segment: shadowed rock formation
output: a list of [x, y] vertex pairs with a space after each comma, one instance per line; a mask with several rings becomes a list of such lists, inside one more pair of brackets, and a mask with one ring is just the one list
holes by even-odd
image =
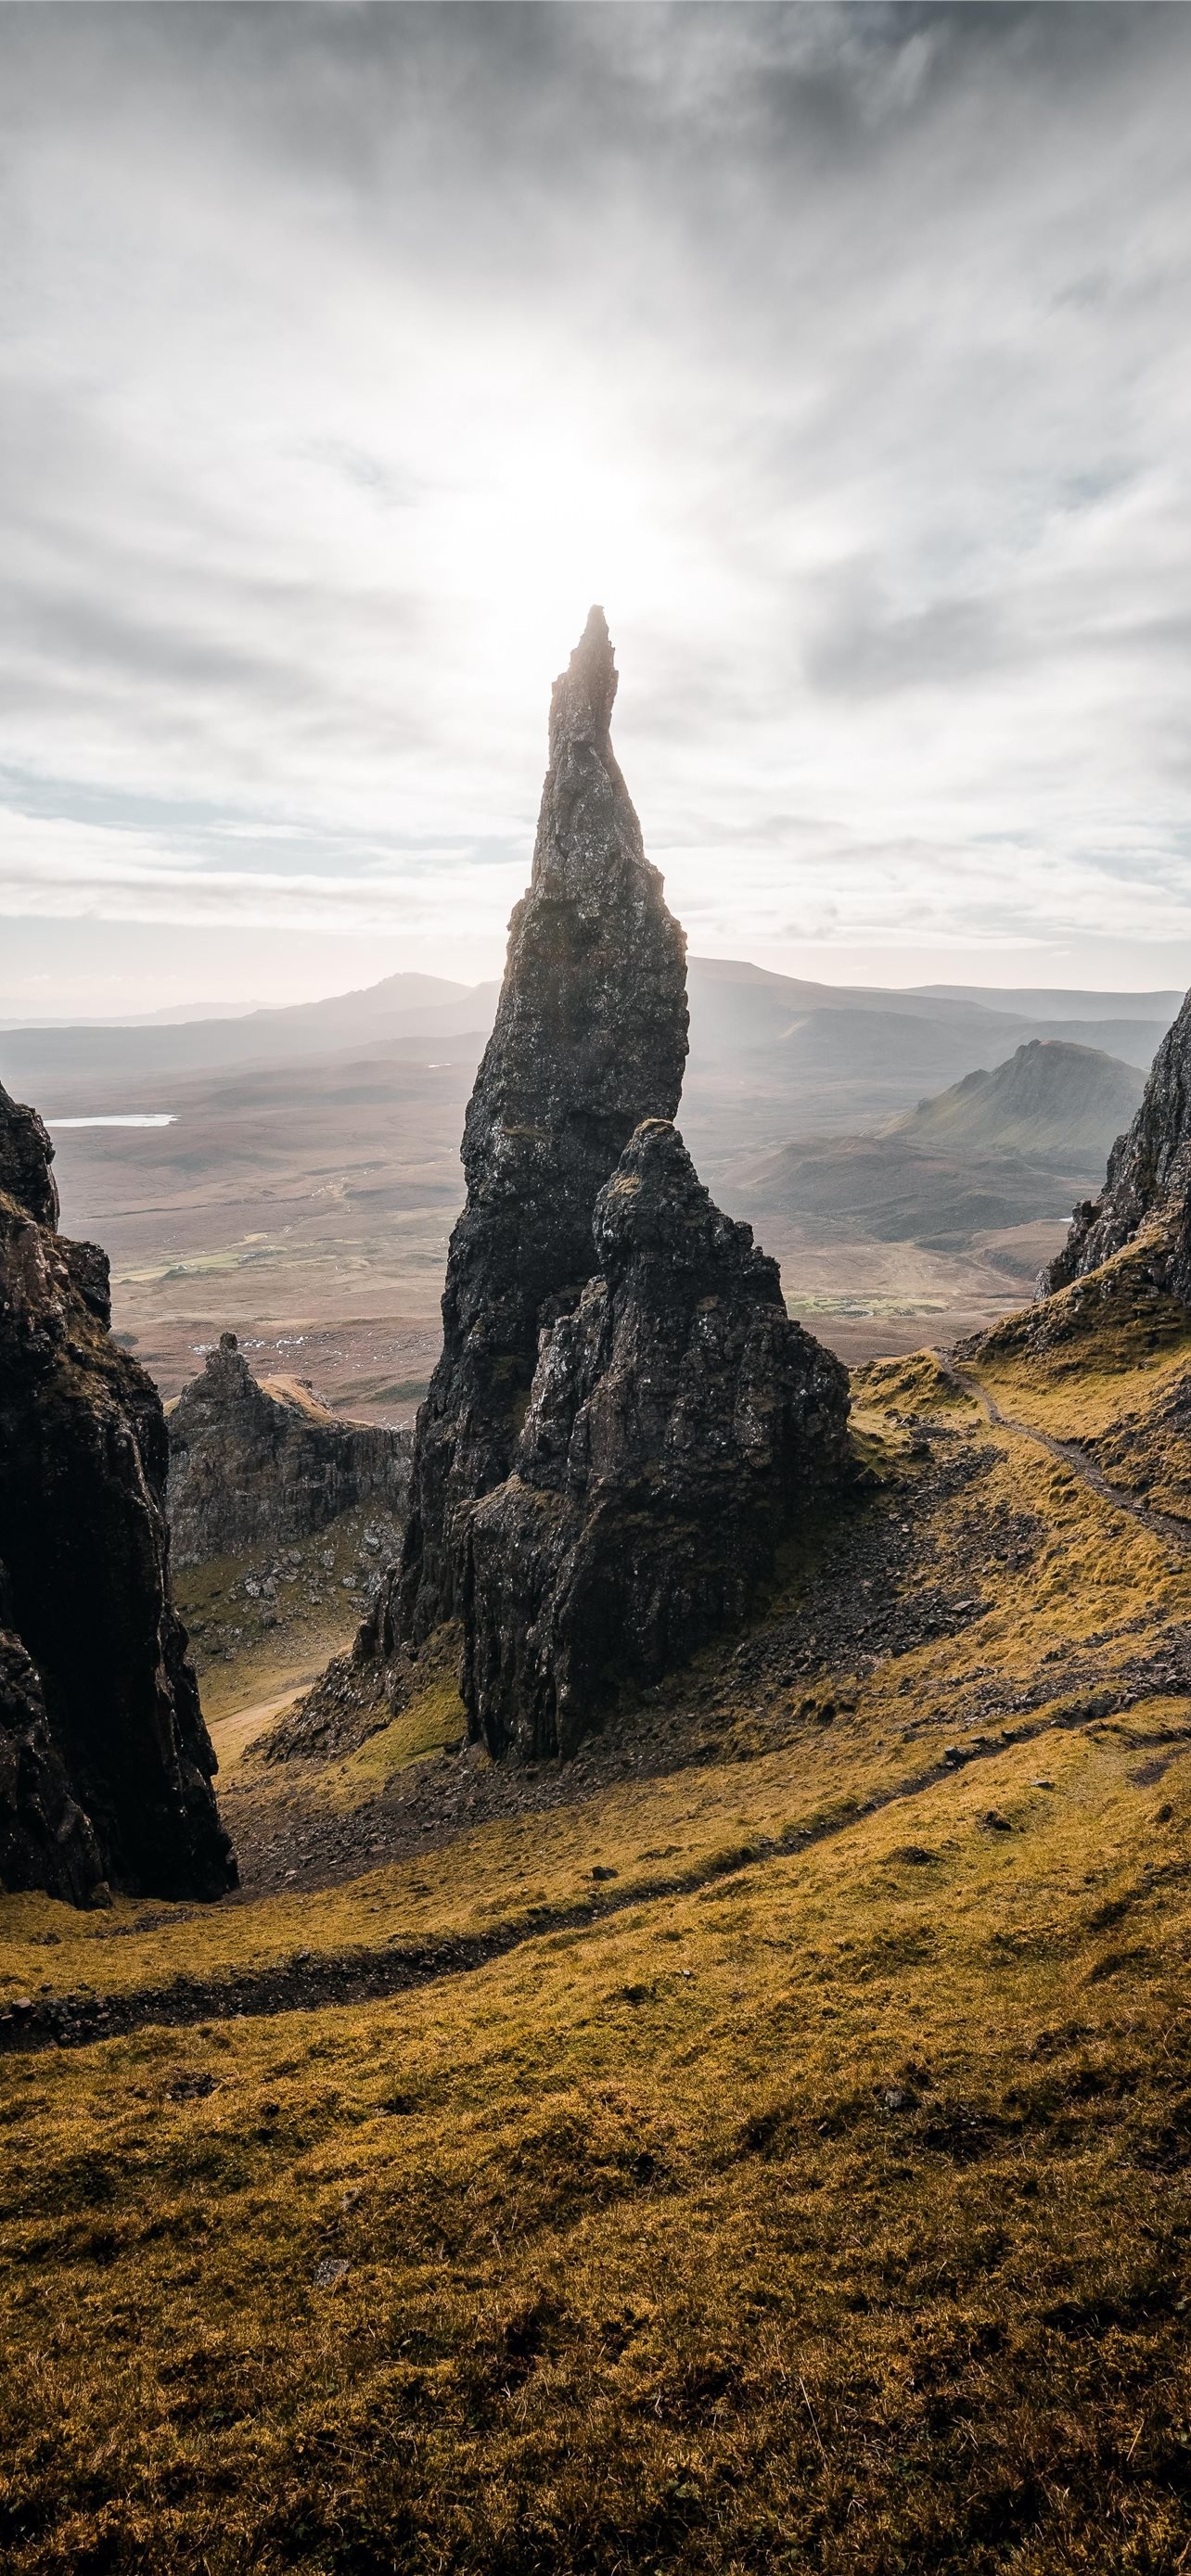
[[1191, 1305], [1191, 993], [1155, 1055], [1141, 1104], [1131, 1126], [1113, 1145], [1102, 1192], [1076, 1209], [1066, 1245], [1039, 1278], [1039, 1295], [1049, 1295], [1098, 1268], [1144, 1231], [1153, 1238], [1160, 1283]]
[[[417, 1426], [411, 1512], [403, 1561], [359, 1636], [353, 1670], [331, 1668], [326, 1698], [360, 1698], [362, 1667], [413, 1650], [448, 1616], [463, 1620], [462, 1687], [473, 1735], [495, 1753], [568, 1754], [622, 1686], [656, 1680], [720, 1625], [740, 1619], [767, 1574], [788, 1513], [832, 1489], [847, 1472], [847, 1377], [840, 1364], [786, 1317], [778, 1269], [709, 1199], [673, 1126], [688, 1038], [683, 935], [666, 908], [608, 738], [616, 675], [602, 611], [594, 609], [551, 705], [550, 756], [529, 893], [514, 913], [497, 1021], [465, 1121], [466, 1208], [452, 1239], [444, 1304], [444, 1353]], [[318, 1691], [305, 1712], [312, 1725], [325, 1717]]]
[[[562, 1306], [574, 1302], [596, 1263], [590, 1226], [596, 1196], [642, 1118], [674, 1115], [688, 1046], [684, 935], [664, 904], [661, 875], [644, 857], [640, 827], [609, 740], [617, 676], [603, 611], [594, 607], [566, 673], [555, 683], [550, 711], [549, 752], [529, 891], [513, 912], [505, 973], [495, 1023], [467, 1113], [462, 1151], [468, 1198], [451, 1240], [443, 1307], [444, 1347], [418, 1425], [408, 1531], [399, 1583], [399, 1632], [414, 1645], [459, 1606], [460, 1512], [507, 1475], [537, 1358], [539, 1330]], [[382, 1643], [393, 1643], [395, 1603], [387, 1595], [378, 1613]]]
[[54, 1149], [46, 1127], [35, 1110], [11, 1100], [0, 1085], [0, 1191], [16, 1201], [40, 1223], [55, 1229], [59, 1213], [58, 1193], [51, 1167]]
[[174, 1562], [184, 1565], [303, 1541], [343, 1512], [373, 1501], [400, 1519], [408, 1501], [411, 1443], [409, 1432], [338, 1421], [302, 1381], [257, 1382], [232, 1332], [224, 1333], [201, 1373], [185, 1388], [168, 1416], [169, 1457], [168, 1504]]
[[0, 1090], [0, 1559], [5, 1575], [0, 1672], [0, 1865], [6, 1885], [40, 1886], [79, 1900], [102, 1879], [135, 1893], [213, 1898], [235, 1882], [235, 1867], [210, 1786], [215, 1763], [168, 1585], [168, 1543], [164, 1507], [168, 1443], [161, 1403], [152, 1381], [110, 1339], [106, 1258], [96, 1246], [66, 1243], [57, 1233], [50, 1142], [40, 1121]]
[[593, 1234], [599, 1268], [574, 1309], [546, 1332], [510, 1477], [469, 1515], [463, 1684], [473, 1734], [482, 1732], [492, 1753], [568, 1754], [623, 1682], [653, 1682], [718, 1628], [740, 1620], [767, 1574], [787, 1515], [837, 1484], [846, 1467], [847, 1376], [842, 1364], [787, 1317], [777, 1264], [755, 1248], [750, 1227], [729, 1220], [711, 1202], [673, 1125], [654, 1120], [639, 1127], [596, 1203]]
[[11, 1627], [7, 1580], [0, 1568], [0, 1890], [37, 1889], [80, 1905], [93, 1901], [104, 1874], [97, 1840], [88, 1820], [70, 1794], [65, 1767], [51, 1737], [39, 1675]]

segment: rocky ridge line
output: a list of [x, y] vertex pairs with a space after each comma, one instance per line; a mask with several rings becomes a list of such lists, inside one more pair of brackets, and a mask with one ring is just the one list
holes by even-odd
[[267, 1386], [257, 1382], [233, 1332], [225, 1332], [201, 1371], [183, 1390], [168, 1416], [169, 1453], [168, 1504], [174, 1561], [183, 1566], [302, 1542], [344, 1512], [373, 1501], [401, 1520], [408, 1498], [412, 1438], [407, 1431], [335, 1420], [304, 1383]]

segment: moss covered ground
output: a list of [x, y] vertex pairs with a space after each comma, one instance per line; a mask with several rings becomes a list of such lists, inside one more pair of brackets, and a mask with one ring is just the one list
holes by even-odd
[[[980, 1408], [984, 1380], [1005, 1412], [1073, 1440], [1128, 1412], [1155, 1421], [1188, 1354], [1185, 1333], [1125, 1352], [1092, 1321], [1061, 1407], [1036, 1353], [999, 1349], [967, 1361], [968, 1394], [928, 1356], [873, 1367], [856, 1381], [857, 1434], [873, 1473], [840, 1562], [821, 1533], [794, 1547], [758, 1624], [618, 1722], [618, 1750], [469, 1812], [452, 1785], [466, 1758], [419, 1747], [416, 1700], [327, 1778], [339, 1813], [388, 1814], [385, 1784], [419, 1780], [446, 1820], [428, 1840], [321, 1878], [296, 1859], [295, 1883], [202, 1910], [117, 1904], [103, 1917], [26, 1897], [0, 1900], [0, 2278], [6, 2363], [0, 2395], [0, 2556], [16, 2570], [597, 2571], [994, 2571], [1170, 2572], [1191, 2565], [1191, 2029], [1188, 2024], [1191, 1554]], [[302, 1997], [300, 1974], [420, 1951], [426, 1975], [406, 1991]], [[34, 2046], [48, 2004], [84, 1993], [130, 2023], [84, 2045]], [[317, 1765], [268, 1766], [246, 1753], [254, 1798], [309, 1812]], [[172, 2027], [158, 2007], [186, 1979], [203, 1983], [203, 2016]], [[297, 2001], [277, 2009], [276, 1966], [293, 1963]]]

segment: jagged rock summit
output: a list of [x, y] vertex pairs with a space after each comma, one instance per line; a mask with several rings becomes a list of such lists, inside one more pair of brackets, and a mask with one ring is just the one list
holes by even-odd
[[162, 1405], [153, 1382], [111, 1339], [107, 1260], [97, 1246], [67, 1242], [58, 1233], [51, 1143], [40, 1120], [0, 1088], [0, 1884], [87, 1902], [109, 1882], [134, 1894], [210, 1898], [235, 1883], [235, 1866], [211, 1790], [215, 1761], [169, 1589], [165, 1494], [167, 1443]]
[[616, 674], [603, 611], [595, 609], [551, 701], [550, 753], [529, 892], [514, 912], [498, 1016], [468, 1110], [463, 1145], [468, 1201], [451, 1242], [444, 1306], [444, 1351], [416, 1432], [411, 1513], [403, 1561], [360, 1638], [360, 1657], [386, 1660], [453, 1615], [463, 1622], [462, 1686], [472, 1731], [495, 1753], [569, 1753], [623, 1684], [654, 1680], [750, 1603], [791, 1508], [826, 1492], [846, 1474], [847, 1373], [786, 1315], [777, 1268], [709, 1201], [673, 1125], [688, 1044], [684, 936], [667, 909], [608, 737]]
[[408, 1499], [411, 1441], [409, 1432], [336, 1420], [303, 1380], [257, 1381], [234, 1333], [226, 1332], [169, 1412], [168, 1504], [174, 1562], [183, 1565], [300, 1542], [355, 1506], [375, 1501], [400, 1519]]
[[507, 1475], [537, 1357], [539, 1330], [560, 1303], [574, 1302], [596, 1264], [590, 1225], [595, 1199], [641, 1119], [675, 1114], [688, 1045], [684, 935], [665, 905], [660, 874], [644, 856], [641, 830], [609, 739], [617, 675], [603, 611], [593, 606], [581, 639], [551, 695], [549, 751], [529, 890], [512, 914], [505, 972], [496, 1018], [467, 1112], [462, 1150], [468, 1197], [451, 1239], [443, 1307], [444, 1346], [418, 1426], [408, 1532], [400, 1578], [400, 1633], [414, 1645], [459, 1608], [464, 1545], [458, 1515]]
[[1064, 1249], [1039, 1277], [1039, 1295], [1044, 1297], [1069, 1286], [1103, 1264], [1144, 1233], [1149, 1241], [1156, 1280], [1191, 1306], [1191, 997], [1190, 993], [1157, 1052], [1134, 1121], [1111, 1149], [1104, 1186], [1098, 1197], [1077, 1207]]
[[830, 1490], [846, 1471], [847, 1377], [841, 1363], [787, 1317], [778, 1265], [754, 1247], [752, 1231], [715, 1208], [674, 1126], [655, 1119], [639, 1126], [595, 1205], [593, 1233], [599, 1267], [573, 1310], [547, 1329], [510, 1477], [469, 1515], [463, 1686], [473, 1734], [483, 1733], [491, 1753], [568, 1754], [623, 1680], [654, 1682], [718, 1628], [743, 1617], [792, 1511]]

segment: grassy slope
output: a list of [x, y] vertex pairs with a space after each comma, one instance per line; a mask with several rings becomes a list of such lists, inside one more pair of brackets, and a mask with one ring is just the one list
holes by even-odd
[[[214, 1726], [255, 1700], [263, 1702], [306, 1684], [352, 1641], [381, 1558], [364, 1545], [364, 1531], [395, 1532], [384, 1507], [363, 1505], [339, 1516], [298, 1548], [263, 1548], [240, 1557], [212, 1559], [174, 1571], [174, 1592], [188, 1635], [208, 1724]], [[271, 1573], [276, 1578], [271, 1593], [264, 1589]]]
[[[701, 1669], [721, 1686], [720, 1759], [485, 1825], [338, 1887], [188, 1915], [120, 1904], [102, 1920], [34, 1899], [4, 1900], [0, 1994], [147, 1988], [199, 1970], [212, 1980], [284, 1958], [505, 1926], [525, 1936], [506, 1957], [391, 2000], [138, 2031], [91, 2046], [0, 2060], [5, 2328], [0, 2549], [15, 2568], [642, 2570], [1171, 2570], [1190, 2561], [1191, 2038], [1186, 2028], [1191, 1701], [1138, 1683], [1134, 1665], [1191, 1615], [1191, 1556], [1106, 1504], [1016, 1432], [991, 1430], [922, 1360], [870, 1371], [861, 1428], [874, 1458], [899, 1472], [866, 1508], [904, 1517], [924, 1414], [953, 1453], [970, 1444], [975, 1480], [923, 1530], [989, 1606], [969, 1626], [831, 1680], [831, 1694], [742, 1679], [729, 1651]], [[1068, 1437], [1098, 1400], [1143, 1412], [1188, 1344], [1122, 1348], [1098, 1321], [1047, 1428]], [[990, 1378], [1007, 1413], [1058, 1404], [1036, 1357], [993, 1352]], [[335, 1775], [339, 1801], [416, 1747], [417, 1708], [387, 1757], [374, 1738]], [[1036, 1531], [1027, 1560], [975, 1546], [1011, 1513]], [[1069, 1684], [1092, 1642], [1103, 1688], [1092, 1704]], [[797, 1606], [803, 1572], [793, 1563], [773, 1621]], [[533, 1931], [543, 1907], [572, 1909], [565, 1929]], [[953, 1742], [982, 1757], [946, 1766]]]

